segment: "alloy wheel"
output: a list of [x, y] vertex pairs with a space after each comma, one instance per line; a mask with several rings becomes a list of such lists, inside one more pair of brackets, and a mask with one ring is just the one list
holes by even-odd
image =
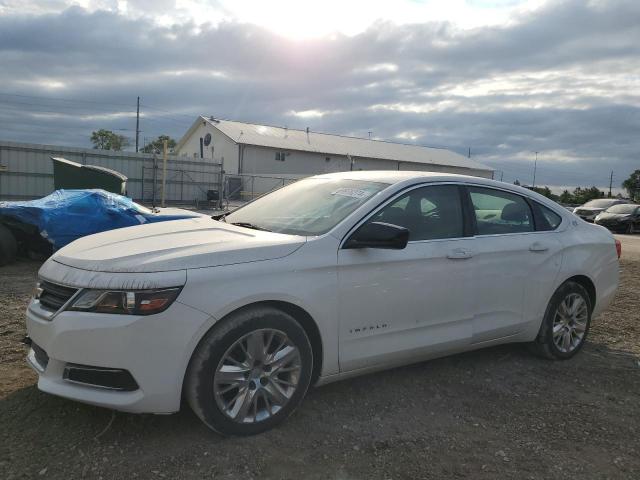
[[578, 293], [571, 293], [565, 297], [558, 307], [555, 314], [553, 322], [553, 342], [560, 352], [565, 353], [571, 352], [580, 346], [584, 338], [588, 321], [588, 305], [584, 298]]
[[300, 352], [284, 332], [273, 329], [259, 329], [240, 338], [225, 352], [215, 372], [213, 385], [215, 400], [220, 410], [230, 419], [239, 423], [254, 423], [263, 421], [278, 413], [288, 402], [296, 391], [300, 378], [302, 366]]

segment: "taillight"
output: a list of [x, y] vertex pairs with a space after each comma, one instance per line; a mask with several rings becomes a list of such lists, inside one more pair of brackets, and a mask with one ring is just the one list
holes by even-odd
[[620, 240], [616, 239], [615, 238], [615, 243], [618, 260], [621, 257], [622, 247]]

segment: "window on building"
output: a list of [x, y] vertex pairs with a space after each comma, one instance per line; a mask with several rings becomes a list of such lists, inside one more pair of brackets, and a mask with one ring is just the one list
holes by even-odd
[[285, 161], [285, 159], [286, 153], [283, 151], [277, 151], [275, 155], [275, 160], [278, 161]]

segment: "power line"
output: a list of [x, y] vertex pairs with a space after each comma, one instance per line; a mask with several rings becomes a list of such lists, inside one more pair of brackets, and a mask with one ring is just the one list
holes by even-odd
[[193, 120], [193, 115], [178, 113], [179, 112], [174, 112], [167, 110], [151, 106], [145, 104], [141, 104], [141, 106], [154, 110], [161, 112], [166, 113], [173, 115], [181, 116], [189, 118]]
[[[112, 108], [106, 110], [105, 107], [100, 107], [97, 110], [96, 107], [77, 106], [69, 105], [60, 105], [44, 103], [25, 102], [8, 99], [0, 99], [0, 103], [11, 106], [15, 106], [16, 105], [34, 107], [54, 108], [57, 110], [79, 110], [89, 112], [124, 112], [120, 109], [117, 110]], [[128, 113], [134, 110], [124, 110]]]
[[[547, 172], [555, 177], [561, 177], [570, 180], [576, 181], [577, 180], [586, 183], [593, 182], [593, 179], [599, 175], [597, 174], [577, 171], [575, 172], [558, 171], [551, 169]], [[532, 174], [529, 169], [522, 167], [519, 168], [503, 164], [496, 165], [496, 169], [504, 172], [506, 176], [511, 176], [522, 179], [527, 177]], [[536, 183], [540, 183], [538, 179]], [[549, 182], [541, 182], [545, 184]]]
[[[88, 130], [96, 127], [86, 125], [90, 122], [97, 123], [95, 119], [82, 119], [82, 114], [91, 115], [121, 114], [126, 113], [135, 114], [138, 120], [137, 108], [134, 112], [133, 103], [108, 102], [66, 97], [67, 98], [4, 92], [0, 92], [0, 104], [5, 104], [0, 109], [0, 123], [2, 123], [1, 110], [24, 111], [29, 122], [23, 122], [26, 127], [24, 131], [34, 131], [28, 127], [37, 126], [39, 131], [44, 131], [41, 127], [52, 127], [51, 123], [40, 123], [34, 122], [32, 117], [34, 113], [45, 113], [54, 114], [64, 117], [74, 117], [85, 125], [54, 125], [56, 129], [79, 130]], [[138, 138], [140, 132], [150, 133], [157, 130], [161, 134], [166, 134], [171, 127], [161, 127], [169, 122], [187, 129], [191, 123], [176, 117], [193, 119], [194, 115], [175, 112], [144, 103], [139, 105], [146, 109], [164, 113], [165, 115], [146, 116], [144, 112], [140, 116], [135, 129], [110, 128], [115, 131], [135, 131]], [[549, 173], [555, 177], [570, 176], [568, 183], [592, 183], [597, 174], [576, 170], [571, 171], [559, 169], [554, 166], [549, 169]], [[521, 172], [513, 177], [527, 178], [528, 174], [513, 164], [505, 164], [500, 163], [494, 164], [501, 168], [502, 178], [506, 172]], [[21, 131], [16, 126], [16, 118], [11, 118], [11, 128], [7, 126], [1, 127], [5, 130]], [[148, 122], [152, 124], [150, 130], [140, 130], [140, 122]], [[536, 182], [537, 157], [534, 166], [534, 186]], [[104, 119], [108, 122], [122, 121], [124, 118]], [[75, 115], [64, 110], [70, 110], [80, 112]], [[455, 148], [439, 146], [438, 148], [458, 149], [459, 145]], [[612, 189], [613, 176], [611, 175], [609, 184]], [[127, 110], [117, 109], [112, 107], [126, 107]], [[39, 100], [29, 102], [25, 100]], [[86, 135], [83, 133], [76, 136]], [[15, 106], [19, 104], [22, 108]]]
[[[62, 113], [55, 110], [78, 110], [86, 112], [89, 114], [96, 114], [95, 110], [83, 105], [62, 105], [52, 104], [51, 101], [60, 101], [70, 103], [80, 103], [107, 106], [127, 107], [127, 110], [102, 109], [101, 113], [107, 113], [104, 111], [115, 113], [129, 113], [134, 114], [138, 109], [134, 110], [132, 104], [127, 104], [111, 102], [102, 102], [80, 99], [60, 98], [0, 92], [0, 95], [26, 99], [39, 99], [44, 100], [49, 103], [37, 102], [23, 102], [11, 99], [0, 99], [0, 103], [15, 105], [20, 105], [37, 108], [42, 107], [50, 110], [38, 110], [45, 113]], [[187, 122], [167, 115], [159, 115], [153, 120], [150, 119], [143, 114], [141, 118], [149, 121], [157, 121], [174, 122], [183, 126], [187, 126]], [[140, 106], [157, 111], [185, 117], [186, 118], [193, 118], [192, 116], [184, 114], [172, 112], [152, 106], [140, 104]]]
[[10, 93], [6, 92], [0, 92], [0, 95], [23, 98], [32, 98], [50, 100], [65, 102], [94, 104], [103, 105], [120, 106], [131, 107], [131, 105], [127, 104], [111, 102], [104, 102], [89, 100], [69, 98], [52, 97], [31, 95]]

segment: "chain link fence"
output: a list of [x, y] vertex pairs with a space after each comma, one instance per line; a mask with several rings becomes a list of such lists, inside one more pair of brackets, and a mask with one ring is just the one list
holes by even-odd
[[[288, 184], [297, 181], [298, 177], [292, 178], [264, 175], [249, 175], [225, 174], [218, 163], [203, 164], [198, 170], [182, 168], [166, 167], [165, 194], [165, 204], [194, 204], [196, 208], [220, 210], [243, 204], [269, 192]], [[154, 207], [161, 205], [163, 177], [163, 167], [161, 158], [154, 161], [142, 167], [142, 193], [141, 202]]]

